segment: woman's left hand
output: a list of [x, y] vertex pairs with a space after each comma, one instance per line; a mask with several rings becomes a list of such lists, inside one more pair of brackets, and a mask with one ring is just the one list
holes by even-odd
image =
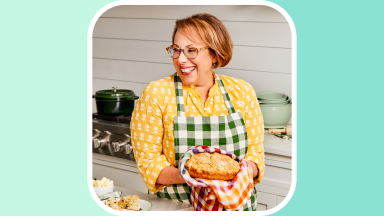
[[253, 178], [255, 178], [258, 174], [258, 169], [255, 163], [249, 160], [247, 160], [251, 166], [253, 171]]

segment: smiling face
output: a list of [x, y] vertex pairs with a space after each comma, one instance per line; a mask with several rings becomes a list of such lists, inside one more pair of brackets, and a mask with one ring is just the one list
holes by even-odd
[[[202, 86], [209, 85], [213, 81], [212, 76], [212, 64], [217, 61], [210, 53], [209, 49], [205, 49], [198, 52], [198, 56], [194, 59], [190, 60], [181, 51], [179, 58], [173, 59], [173, 63], [176, 70], [183, 83], [189, 85]], [[193, 42], [183, 35], [181, 31], [177, 31], [174, 38], [174, 45], [177, 45], [181, 49], [186, 49], [189, 47], [193, 47], [200, 48], [208, 46], [201, 42]]]

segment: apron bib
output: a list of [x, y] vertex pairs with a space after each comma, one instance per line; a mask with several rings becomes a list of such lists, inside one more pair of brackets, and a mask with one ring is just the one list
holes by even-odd
[[[175, 155], [176, 165], [178, 169], [180, 159], [185, 152], [192, 147], [198, 145], [203, 145], [217, 148], [228, 151], [235, 154], [240, 160], [246, 156], [247, 150], [247, 134], [243, 117], [240, 112], [236, 112], [231, 102], [223, 82], [218, 74], [216, 80], [220, 88], [229, 114], [226, 116], [212, 116], [186, 117], [184, 110], [184, 99], [183, 95], [182, 82], [179, 76], [175, 72], [174, 76], [178, 115], [174, 117], [174, 135]], [[157, 197], [166, 198], [172, 200], [177, 200], [180, 202], [191, 203], [190, 198], [189, 186], [186, 184], [174, 184], [164, 188], [160, 191], [156, 192]], [[257, 193], [255, 187], [250, 198], [240, 211], [257, 211]]]

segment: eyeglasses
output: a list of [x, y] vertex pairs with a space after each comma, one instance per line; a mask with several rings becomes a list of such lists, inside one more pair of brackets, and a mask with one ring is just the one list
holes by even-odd
[[190, 60], [194, 59], [198, 56], [198, 52], [205, 49], [209, 48], [209, 46], [201, 48], [189, 47], [185, 49], [181, 49], [177, 47], [173, 46], [169, 46], [171, 47], [167, 47], [166, 49], [170, 57], [175, 59], [178, 58], [179, 58], [181, 51], [183, 52], [186, 57]]

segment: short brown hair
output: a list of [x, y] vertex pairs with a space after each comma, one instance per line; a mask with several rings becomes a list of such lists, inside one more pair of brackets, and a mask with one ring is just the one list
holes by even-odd
[[178, 30], [191, 41], [195, 43], [202, 41], [210, 47], [210, 51], [213, 56], [217, 59], [217, 63], [214, 68], [223, 67], [227, 65], [230, 61], [232, 57], [233, 45], [231, 38], [225, 26], [219, 19], [214, 16], [210, 14], [204, 13], [196, 14], [189, 17], [182, 19], [176, 20], [174, 31], [172, 37], [172, 44], [174, 44], [174, 38]]

